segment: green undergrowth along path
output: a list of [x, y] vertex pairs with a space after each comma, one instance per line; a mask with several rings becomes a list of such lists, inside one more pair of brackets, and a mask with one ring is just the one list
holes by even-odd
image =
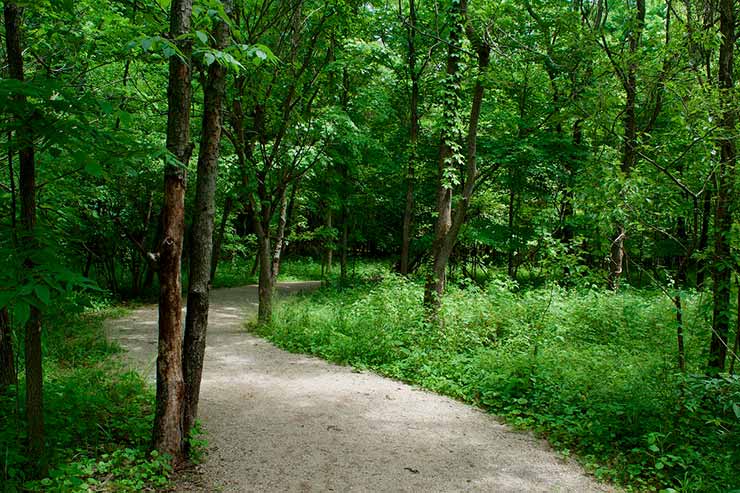
[[504, 417], [510, 424], [542, 433], [563, 455], [575, 454], [588, 470], [599, 478], [617, 482], [634, 491], [659, 491], [714, 492], [738, 490], [740, 481], [740, 379], [733, 377], [707, 378], [699, 374], [708, 330], [709, 304], [697, 293], [686, 294], [684, 314], [688, 368], [686, 375], [678, 371], [675, 352], [675, 314], [671, 301], [661, 293], [625, 290], [616, 294], [584, 288], [571, 290], [553, 286], [521, 291], [508, 281], [493, 281], [485, 288], [453, 288], [445, 298], [442, 313], [443, 329], [427, 324], [422, 306], [422, 286], [402, 278], [388, 277], [381, 282], [343, 290], [329, 287], [308, 295], [282, 300], [272, 325], [261, 329], [263, 335], [287, 350], [318, 355], [331, 361], [370, 369], [479, 406]]
[[20, 491], [71, 492], [105, 491], [126, 492], [152, 491], [168, 485], [171, 471], [167, 459], [149, 450], [153, 409], [153, 391], [138, 374], [124, 370], [115, 355], [121, 350], [106, 340], [102, 324], [105, 318], [124, 315], [125, 310], [118, 308], [97, 308], [49, 320], [45, 328], [44, 395], [49, 474], [46, 478], [30, 481], [28, 472], [32, 467], [24, 453], [25, 433], [23, 401], [24, 384], [22, 374], [17, 393], [14, 387], [0, 397], [0, 493]]

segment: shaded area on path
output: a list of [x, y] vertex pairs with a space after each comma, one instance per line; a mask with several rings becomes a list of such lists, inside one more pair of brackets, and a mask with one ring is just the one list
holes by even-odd
[[[266, 492], [271, 491], [315, 492], [324, 491], [398, 491], [583, 492], [614, 491], [587, 476], [577, 464], [560, 460], [544, 441], [510, 429], [489, 415], [467, 405], [367, 372], [359, 373], [350, 368], [333, 365], [316, 358], [288, 353], [244, 331], [244, 321], [256, 314], [256, 286], [213, 290], [199, 416], [208, 435], [208, 457], [197, 473], [189, 474], [178, 483], [176, 491]], [[124, 318], [107, 322], [108, 334], [128, 350], [133, 367], [153, 378], [156, 353], [157, 307], [141, 307]], [[319, 283], [280, 283], [281, 295], [315, 287]]]

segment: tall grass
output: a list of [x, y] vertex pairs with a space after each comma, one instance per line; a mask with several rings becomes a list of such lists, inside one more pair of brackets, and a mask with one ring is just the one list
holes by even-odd
[[538, 431], [566, 455], [572, 452], [599, 478], [617, 481], [639, 491], [727, 491], [740, 488], [740, 379], [736, 377], [706, 378], [700, 374], [709, 332], [706, 301], [697, 293], [686, 295], [684, 315], [689, 373], [678, 372], [675, 345], [675, 312], [671, 302], [663, 293], [628, 290], [617, 294], [588, 288], [564, 289], [555, 285], [520, 291], [508, 281], [494, 280], [485, 288], [452, 288], [444, 301], [441, 318], [444, 328], [427, 324], [422, 305], [422, 286], [402, 278], [388, 276], [380, 283], [342, 291], [329, 287], [310, 295], [284, 300], [276, 311], [274, 324], [261, 330], [265, 336], [287, 350], [315, 354], [332, 361], [374, 370], [474, 404], [501, 415], [514, 425]]

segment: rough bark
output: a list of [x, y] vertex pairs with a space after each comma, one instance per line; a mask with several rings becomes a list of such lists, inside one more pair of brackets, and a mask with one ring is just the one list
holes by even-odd
[[[46, 472], [45, 441], [43, 407], [43, 379], [41, 334], [42, 322], [41, 313], [38, 308], [31, 306], [30, 316], [25, 326], [26, 415], [28, 426], [28, 438], [29, 454], [37, 463], [35, 473], [42, 477]], [[35, 251], [37, 244], [35, 237], [36, 215], [36, 166], [32, 130], [28, 122], [23, 121], [16, 137], [19, 150], [19, 185], [22, 234], [18, 236], [18, 247], [29, 253]], [[21, 19], [22, 11], [18, 5], [13, 2], [5, 2], [4, 12], [6, 50], [10, 77], [19, 81], [24, 81], [23, 56], [21, 46]], [[25, 258], [24, 266], [30, 279], [35, 266], [31, 258]], [[17, 95], [15, 99], [21, 107], [26, 101], [25, 95]], [[31, 115], [23, 115], [24, 120], [28, 119]]]
[[16, 384], [17, 378], [15, 367], [10, 321], [7, 306], [0, 310], [0, 394], [8, 387]]
[[[171, 456], [174, 464], [179, 466], [184, 460], [184, 443], [182, 411], [185, 393], [182, 365], [182, 337], [181, 262], [184, 232], [184, 203], [186, 184], [186, 173], [184, 168], [168, 163], [165, 168], [163, 220], [163, 237], [160, 247], [159, 339], [157, 365], [157, 389], [153, 439], [154, 448]], [[191, 85], [190, 56], [192, 49], [189, 40], [179, 38], [190, 31], [192, 0], [172, 0], [170, 16], [170, 37], [175, 39], [186, 60], [176, 56], [171, 56], [169, 64], [167, 140], [167, 149], [183, 166], [188, 164], [192, 148], [190, 141], [190, 109], [192, 93]]]
[[[215, 61], [209, 66], [204, 88], [204, 101], [200, 147], [198, 157], [195, 207], [191, 235], [190, 266], [184, 341], [183, 346], [183, 373], [186, 397], [183, 407], [183, 434], [186, 439], [190, 437], [198, 412], [199, 396], [207, 332], [213, 243], [216, 185], [223, 116], [223, 108], [226, 80], [226, 68]], [[229, 28], [225, 22], [221, 21], [215, 24], [213, 35], [217, 49], [222, 49], [228, 44]], [[228, 14], [232, 8], [229, 1], [222, 2]]]
[[717, 189], [714, 222], [715, 229], [714, 246], [714, 256], [712, 260], [713, 300], [713, 322], [708, 365], [711, 372], [723, 371], [725, 367], [730, 319], [730, 303], [731, 277], [733, 265], [730, 236], [733, 221], [731, 206], [735, 185], [735, 174], [736, 152], [734, 137], [736, 120], [735, 98], [733, 96], [733, 63], [735, 36], [735, 14], [732, 0], [720, 0], [719, 5], [721, 42], [719, 55], [718, 74], [718, 88], [720, 92], [720, 104], [722, 133], [717, 143], [720, 153], [720, 162], [717, 169]]
[[409, 151], [406, 179], [406, 198], [402, 229], [402, 242], [399, 272], [403, 275], [407, 275], [409, 271], [409, 257], [411, 238], [411, 229], [414, 207], [414, 193], [415, 165], [417, 157], [417, 149], [419, 129], [419, 114], [418, 110], [419, 90], [419, 79], [420, 75], [417, 69], [416, 42], [416, 15], [415, 0], [409, 0], [408, 35], [408, 67], [411, 83], [410, 106]]

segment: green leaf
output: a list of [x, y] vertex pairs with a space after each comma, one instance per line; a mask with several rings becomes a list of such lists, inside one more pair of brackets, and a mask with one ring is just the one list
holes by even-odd
[[206, 52], [204, 56], [205, 61], [207, 66], [210, 66], [215, 60], [215, 55], [211, 52]]
[[50, 293], [48, 287], [42, 284], [34, 286], [34, 291], [41, 302], [45, 305], [49, 305], [50, 299]]
[[30, 316], [30, 305], [27, 303], [20, 300], [16, 303], [13, 311], [13, 315], [15, 323], [19, 325], [23, 325], [29, 320]]
[[200, 43], [207, 44], [208, 42], [208, 38], [207, 34], [202, 31], [196, 31], [196, 34], [197, 38], [202, 42]]

